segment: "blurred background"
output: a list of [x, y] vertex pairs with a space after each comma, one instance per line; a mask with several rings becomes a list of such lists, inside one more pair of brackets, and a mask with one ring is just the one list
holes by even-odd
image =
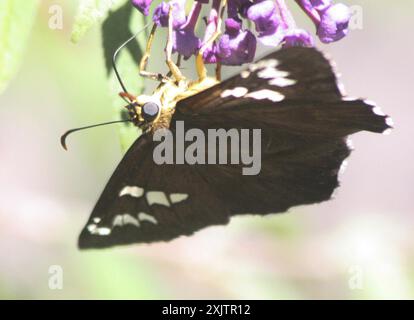
[[[77, 134], [69, 138], [69, 151], [65, 152], [59, 144], [59, 136], [69, 128], [115, 119], [113, 98], [116, 93], [108, 83], [103, 57], [100, 26], [93, 27], [77, 45], [71, 43], [70, 38], [77, 5], [77, 1], [43, 0], [39, 7], [19, 70], [0, 98], [0, 299], [86, 299], [180, 299], [184, 298], [253, 299], [410, 299], [414, 298], [414, 196], [413, 181], [414, 133], [412, 104], [414, 47], [412, 37], [414, 2], [406, 0], [391, 3], [387, 1], [340, 1], [352, 5], [359, 5], [363, 10], [362, 29], [357, 25], [347, 38], [330, 46], [317, 44], [334, 58], [342, 75], [342, 80], [349, 94], [374, 100], [395, 121], [395, 130], [388, 136], [362, 133], [352, 136], [355, 149], [348, 162], [348, 167], [333, 200], [320, 204], [295, 208], [284, 214], [265, 217], [235, 217], [228, 226], [204, 229], [190, 238], [180, 238], [172, 242], [129, 246], [97, 251], [79, 251], [76, 245], [78, 236], [107, 180], [122, 156], [117, 127], [109, 126]], [[49, 29], [50, 7], [57, 4], [63, 8], [63, 29]], [[63, 288], [54, 290], [49, 287], [54, 266], [59, 266], [63, 273]], [[314, 30], [301, 11], [293, 10], [299, 25]], [[152, 62], [150, 69], [157, 69], [160, 65]], [[227, 69], [228, 74], [234, 73], [235, 69]], [[159, 43], [158, 53], [164, 45]]]

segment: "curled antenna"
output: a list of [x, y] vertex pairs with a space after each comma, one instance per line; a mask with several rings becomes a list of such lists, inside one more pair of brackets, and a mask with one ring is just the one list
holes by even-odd
[[[116, 65], [116, 59], [119, 52], [133, 40], [152, 23], [149, 22], [140, 30], [123, 43], [114, 53], [112, 59], [112, 66], [118, 81], [120, 84], [124, 93], [129, 94], [129, 93], [121, 78]], [[126, 101], [126, 100], [123, 96], [122, 98]]]
[[[122, 88], [123, 92], [120, 96], [129, 106], [131, 102], [127, 100], [128, 96], [130, 100], [132, 96], [128, 91], [121, 78], [118, 70], [116, 64], [116, 59], [119, 52], [134, 39], [152, 23], [147, 23], [144, 27], [137, 32], [122, 44], [114, 53], [112, 59], [112, 66], [118, 81]], [[72, 129], [67, 131], [61, 136], [60, 141], [61, 144], [64, 149], [67, 150], [66, 140], [69, 135], [75, 132], [82, 130], [100, 126], [118, 123], [132, 122], [131, 118], [126, 120], [117, 120], [98, 124], [77, 128]]]
[[119, 120], [102, 123], [93, 125], [86, 126], [84, 127], [76, 128], [69, 130], [62, 135], [60, 139], [61, 144], [64, 149], [67, 150], [67, 147], [66, 140], [69, 134], [82, 130], [100, 126], [112, 124], [126, 122], [130, 122], [133, 120], [128, 119], [126, 120]]

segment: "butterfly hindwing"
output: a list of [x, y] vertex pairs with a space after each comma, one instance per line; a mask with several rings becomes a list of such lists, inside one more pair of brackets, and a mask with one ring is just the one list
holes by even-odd
[[195, 231], [209, 225], [228, 223], [229, 215], [226, 205], [216, 195], [202, 176], [198, 174], [192, 166], [182, 165], [158, 165], [153, 162], [153, 149], [155, 145], [150, 134], [144, 134], [133, 144], [116, 169], [99, 199], [85, 227], [82, 231], [79, 240], [79, 248], [96, 248], [140, 242], [167, 241], [182, 235], [190, 235]]

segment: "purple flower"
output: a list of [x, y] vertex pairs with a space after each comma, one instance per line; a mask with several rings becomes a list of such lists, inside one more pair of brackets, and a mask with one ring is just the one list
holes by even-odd
[[[218, 27], [218, 19], [220, 3], [220, 0], [213, 0], [212, 6], [209, 17], [207, 21], [207, 24], [204, 37], [203, 39], [202, 46], [207, 43], [212, 36], [216, 31]], [[218, 63], [217, 50], [217, 45], [214, 41], [210, 46], [206, 48], [203, 54], [203, 59], [205, 63]]]
[[195, 2], [187, 20], [185, 13], [185, 0], [171, 0], [169, 3], [161, 2], [154, 11], [153, 20], [158, 26], [164, 27], [168, 27], [170, 6], [172, 7], [173, 29], [172, 40], [173, 38], [173, 53], [177, 52], [183, 55], [186, 60], [192, 55], [196, 53], [200, 46], [200, 40], [194, 33], [194, 29], [201, 11], [202, 3], [197, 1]]
[[[216, 42], [213, 42], [213, 44], [205, 49], [204, 53], [203, 54], [203, 59], [205, 63], [210, 64], [217, 63], [219, 59], [218, 60], [217, 51], [217, 46]], [[215, 31], [211, 31], [211, 30], [215, 30], [214, 26], [211, 22], [210, 27], [210, 29], [208, 25], [206, 31], [206, 35], [210, 35]], [[207, 37], [208, 36], [205, 36], [205, 40]]]
[[[163, 0], [155, 9], [152, 19], [157, 26], [168, 27], [170, 12], [171, 11], [173, 30], [172, 38], [173, 42], [172, 51], [181, 54], [186, 60], [202, 49], [205, 63], [215, 63], [220, 62], [225, 65], [239, 65], [253, 61], [258, 40], [265, 45], [275, 47], [280, 45], [284, 47], [301, 46], [310, 47], [314, 46], [314, 39], [308, 31], [298, 28], [289, 8], [286, 0], [227, 0], [227, 18], [225, 22], [225, 31], [215, 41], [210, 42], [211, 37], [217, 32], [221, 32], [219, 22], [221, 0], [194, 0], [192, 8], [187, 18], [185, 11], [186, 0]], [[333, 4], [333, 0], [294, 0], [314, 23], [317, 30], [317, 35], [323, 43], [328, 43], [342, 39], [348, 32], [349, 21], [351, 16], [349, 8], [343, 4]], [[210, 3], [203, 40], [199, 39], [195, 33], [195, 27], [199, 20], [203, 4]], [[132, 0], [131, 4], [147, 16], [152, 0]], [[249, 30], [246, 26], [246, 21], [254, 23], [255, 30]]]
[[203, 54], [203, 59], [206, 64], [214, 64], [220, 61], [219, 60], [217, 53], [217, 44], [215, 43], [213, 43], [213, 45], [206, 49]]
[[153, 16], [153, 20], [158, 26], [167, 27], [168, 25], [168, 21], [170, 6], [172, 6], [172, 10], [173, 26], [174, 29], [182, 25], [186, 22], [185, 9], [185, 0], [172, 0], [167, 3], [163, 1], [155, 8]]
[[314, 45], [314, 41], [312, 36], [306, 31], [302, 29], [296, 29], [288, 31], [287, 32], [283, 40], [284, 42], [283, 46], [284, 48], [291, 47], [295, 47], [299, 46], [304, 47], [313, 47]]
[[152, 2], [152, 0], [131, 0], [132, 5], [136, 8], [143, 14], [146, 16], [149, 14], [149, 9]]
[[279, 28], [280, 26], [279, 16], [277, 11], [277, 7], [274, 1], [269, 0], [265, 0], [254, 4], [248, 8], [247, 13], [247, 18], [253, 21], [255, 24], [256, 31], [258, 32], [258, 38], [261, 43], [271, 46], [275, 46], [279, 45], [283, 38], [283, 32], [282, 28]]
[[325, 43], [329, 43], [340, 40], [347, 35], [349, 22], [351, 15], [349, 8], [343, 4], [337, 4], [333, 5], [331, 0], [295, 0], [299, 5], [311, 19], [314, 23], [317, 29], [317, 34], [321, 41]]
[[195, 54], [200, 46], [201, 40], [193, 33], [195, 32], [187, 30], [178, 30], [174, 31], [173, 36], [173, 52], [177, 52], [181, 54], [186, 59], [190, 58], [194, 54]]
[[186, 22], [186, 23], [173, 32], [173, 52], [177, 52], [183, 55], [186, 60], [192, 55], [196, 53], [200, 46], [201, 40], [194, 34], [194, 30], [202, 7], [202, 3], [196, 1], [193, 6]]
[[348, 31], [349, 22], [351, 15], [349, 8], [343, 4], [337, 4], [329, 7], [325, 10], [321, 12], [321, 19], [320, 23], [318, 27], [317, 34], [320, 39], [323, 43], [329, 43], [340, 40], [347, 35]]
[[158, 26], [167, 27], [168, 25], [169, 6], [170, 5], [165, 2], [161, 2], [155, 9], [154, 11], [153, 18], [153, 22], [157, 24]]
[[247, 17], [254, 22], [256, 27], [256, 31], [259, 32], [259, 35], [264, 34], [271, 34], [275, 32], [278, 27], [279, 23], [277, 13], [277, 8], [275, 3], [271, 0], [267, 0], [255, 4], [251, 6], [247, 11]]
[[225, 31], [230, 34], [235, 35], [239, 32], [242, 27], [242, 23], [240, 19], [234, 18], [229, 18], [225, 20]]
[[309, 0], [312, 7], [316, 10], [321, 11], [326, 9], [330, 6], [332, 5], [332, 0]]
[[248, 8], [254, 3], [249, 0], [228, 0], [227, 3], [227, 7], [228, 17], [231, 18], [236, 19], [240, 15], [245, 18], [246, 18]]
[[252, 62], [254, 58], [256, 49], [256, 39], [252, 32], [248, 30], [241, 30], [241, 24], [237, 20], [231, 19], [226, 19], [226, 31], [219, 41], [217, 53], [219, 57], [222, 64], [227, 65], [240, 65], [244, 63]]
[[311, 20], [312, 20], [317, 28], [320, 22], [320, 16], [319, 11], [315, 9], [318, 8], [325, 8], [322, 4], [323, 1], [317, 0], [295, 0], [301, 8]]

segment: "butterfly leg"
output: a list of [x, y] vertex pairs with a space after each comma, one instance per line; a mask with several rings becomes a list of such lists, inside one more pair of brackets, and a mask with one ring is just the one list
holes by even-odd
[[144, 77], [163, 82], [172, 80], [167, 77], [161, 74], [162, 73], [157, 73], [146, 71], [146, 69], [150, 55], [151, 49], [157, 26], [155, 23], [153, 26], [147, 42], [146, 49], [141, 59], [139, 69], [140, 69], [139, 74]]
[[218, 61], [216, 64], [216, 68], [215, 72], [216, 78], [217, 81], [221, 81], [221, 66], [222, 68], [221, 62]]
[[169, 13], [168, 31], [168, 35], [166, 47], [166, 62], [171, 73], [175, 80], [178, 82], [184, 79], [184, 77], [181, 72], [178, 66], [174, 63], [172, 59], [173, 41], [173, 25], [172, 10], [172, 6], [170, 6]]
[[[182, 58], [181, 54], [178, 54], [177, 56], [177, 60], [176, 60], [175, 64], [179, 69], [181, 65], [181, 63]], [[172, 76], [172, 72], [170, 71], [167, 73], [167, 77], [171, 77]]]
[[[207, 76], [207, 70], [204, 63], [203, 59], [203, 55], [206, 49], [209, 48], [220, 35], [221, 33], [222, 22], [222, 18], [227, 1], [228, 0], [221, 0], [219, 10], [219, 14], [217, 22], [217, 26], [216, 30], [212, 35], [202, 46], [199, 50], [199, 51], [196, 57], [196, 66], [197, 72], [199, 79], [200, 82], [206, 78]], [[220, 73], [220, 69], [219, 64], [216, 69], [216, 77], [221, 74]]]

